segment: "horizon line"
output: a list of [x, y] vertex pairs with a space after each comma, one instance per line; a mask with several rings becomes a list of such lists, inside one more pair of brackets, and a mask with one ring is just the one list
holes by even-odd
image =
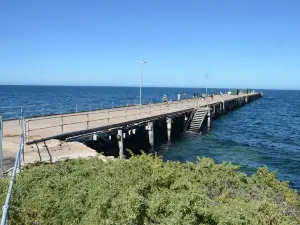
[[[0, 86], [39, 86], [58, 87], [120, 87], [135, 88], [139, 88], [139, 86], [131, 86], [107, 85], [72, 85], [64, 84], [66, 85], [48, 84], [0, 84]], [[245, 88], [238, 88], [234, 87], [230, 88], [218, 87], [209, 87], [207, 88], [226, 89], [250, 89], [269, 90], [273, 90], [292, 91], [300, 91], [300, 89], [291, 89], [273, 88], [249, 88], [251, 87]], [[205, 90], [205, 87], [198, 87], [186, 86], [182, 87], [174, 86], [150, 86], [146, 85], [141, 87], [146, 88], [190, 88], [188, 89], [197, 88], [204, 88]]]

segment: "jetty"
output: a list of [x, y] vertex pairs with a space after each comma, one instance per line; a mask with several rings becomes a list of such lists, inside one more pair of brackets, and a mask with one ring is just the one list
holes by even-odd
[[[231, 95], [227, 94], [208, 97], [177, 101], [173, 101], [156, 104], [134, 106], [84, 112], [45, 116], [30, 118], [23, 118], [2, 122], [2, 116], [0, 119], [0, 142], [1, 164], [1, 175], [11, 172], [11, 179], [3, 210], [1, 224], [5, 224], [8, 218], [11, 195], [17, 172], [20, 174], [25, 164], [36, 163], [52, 162], [76, 158], [80, 158], [99, 157], [106, 161], [115, 156], [125, 159], [128, 152], [124, 150], [128, 148], [133, 152], [142, 150], [153, 149], [156, 143], [160, 143], [166, 141], [171, 142], [172, 138], [177, 136], [186, 131], [196, 133], [200, 132], [204, 127], [209, 130], [213, 119], [262, 97], [263, 93], [255, 93], [246, 91], [248, 93], [237, 93], [237, 95]], [[103, 152], [113, 150], [110, 157], [97, 154], [96, 150]]]
[[[237, 95], [224, 94], [211, 97], [191, 99], [161, 103], [116, 108], [73, 113], [69, 113], [58, 115], [43, 116], [32, 118], [26, 118], [24, 127], [26, 136], [25, 161], [29, 163], [35, 161], [51, 161], [62, 158], [72, 158], [72, 155], [82, 155], [91, 156], [95, 155], [95, 151], [85, 151], [83, 147], [76, 148], [73, 144], [71, 149], [64, 143], [68, 142], [76, 142], [85, 143], [88, 147], [97, 145], [97, 148], [111, 148], [115, 147], [119, 150], [111, 155], [124, 157], [126, 148], [135, 149], [133, 148], [142, 149], [152, 148], [160, 141], [171, 141], [173, 137], [185, 131], [190, 132], [199, 132], [204, 127], [209, 129], [213, 120], [230, 111], [236, 109], [257, 99], [262, 97], [262, 93], [250, 93], [240, 93]], [[4, 159], [16, 154], [20, 140], [20, 120], [3, 121], [3, 149]], [[79, 149], [79, 154], [75, 149]], [[56, 140], [55, 145], [53, 140]]]

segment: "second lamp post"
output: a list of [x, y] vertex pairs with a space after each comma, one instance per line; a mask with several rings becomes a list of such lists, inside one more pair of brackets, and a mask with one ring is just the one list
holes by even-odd
[[136, 63], [140, 65], [140, 107], [142, 104], [142, 68], [143, 64], [147, 63], [147, 61], [136, 61]]

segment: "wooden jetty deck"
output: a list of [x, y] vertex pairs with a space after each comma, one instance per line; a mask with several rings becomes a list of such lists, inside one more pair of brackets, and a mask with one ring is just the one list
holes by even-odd
[[[249, 94], [229, 95], [216, 95], [212, 98], [208, 97], [205, 100], [201, 99], [192, 99], [176, 101], [165, 103], [152, 104], [140, 106], [133, 106], [92, 111], [40, 117], [26, 119], [26, 132], [28, 144], [34, 144], [52, 139], [69, 140], [76, 140], [82, 138], [94, 139], [93, 135], [102, 132], [113, 132], [118, 135], [123, 137], [122, 129], [130, 125], [143, 124], [154, 121], [160, 118], [172, 118], [184, 115], [191, 112], [197, 108], [206, 107], [209, 111], [209, 123], [211, 115], [220, 114], [252, 101], [262, 96], [261, 93], [247, 93]], [[4, 158], [14, 154], [17, 150], [17, 146], [19, 142], [19, 137], [20, 131], [19, 124], [19, 120], [4, 121], [3, 144], [3, 149]], [[122, 144], [118, 140], [120, 149]]]

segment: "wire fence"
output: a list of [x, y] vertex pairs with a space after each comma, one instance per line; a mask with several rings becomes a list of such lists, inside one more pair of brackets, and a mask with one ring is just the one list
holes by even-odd
[[22, 161], [24, 161], [24, 152], [26, 136], [26, 124], [24, 119], [22, 119], [21, 124], [21, 130], [20, 141], [16, 155], [14, 166], [12, 172], [10, 183], [7, 194], [6, 198], [5, 203], [2, 209], [2, 214], [1, 225], [6, 225], [8, 221], [9, 212], [11, 199], [12, 191], [15, 181], [16, 176], [17, 172], [19, 175], [21, 172]]

